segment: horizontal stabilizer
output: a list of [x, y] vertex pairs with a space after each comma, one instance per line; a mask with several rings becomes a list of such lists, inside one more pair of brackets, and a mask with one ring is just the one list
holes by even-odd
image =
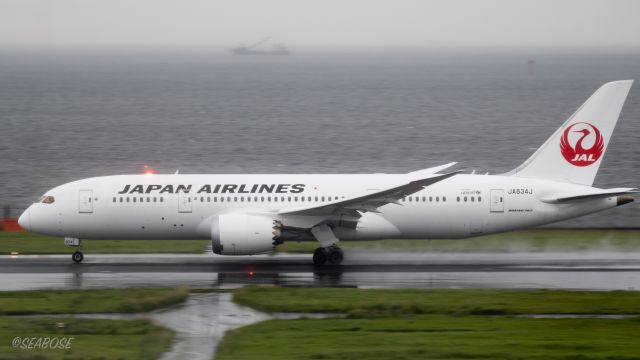
[[600, 190], [583, 194], [563, 196], [547, 197], [541, 200], [548, 203], [566, 203], [574, 201], [592, 199], [598, 199], [611, 197], [623, 195], [630, 195], [637, 194], [638, 190], [634, 188], [615, 188], [611, 189], [600, 189]]

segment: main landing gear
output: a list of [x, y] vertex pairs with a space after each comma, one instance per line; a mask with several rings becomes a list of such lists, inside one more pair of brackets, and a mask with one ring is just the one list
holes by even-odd
[[313, 261], [315, 265], [323, 265], [327, 262], [332, 265], [338, 265], [342, 263], [344, 257], [342, 250], [337, 246], [333, 245], [325, 248], [321, 247], [317, 248], [314, 252], [313, 257]]
[[75, 263], [79, 263], [83, 261], [84, 256], [81, 250], [81, 241], [79, 238], [65, 237], [64, 240], [64, 244], [68, 246], [72, 246], [76, 248], [76, 250], [72, 255], [72, 259]]
[[311, 229], [311, 232], [319, 242], [321, 246], [314, 251], [313, 260], [314, 264], [318, 266], [323, 265], [328, 262], [332, 265], [339, 265], [343, 259], [343, 254], [341, 249], [336, 244], [339, 240], [333, 232], [333, 229], [326, 224], [322, 224]]

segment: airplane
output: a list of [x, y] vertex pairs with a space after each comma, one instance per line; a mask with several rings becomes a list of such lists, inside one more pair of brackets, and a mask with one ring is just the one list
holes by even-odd
[[71, 260], [79, 264], [83, 258], [81, 239], [211, 239], [214, 253], [222, 255], [250, 255], [271, 252], [276, 246], [289, 241], [317, 241], [319, 245], [312, 255], [316, 266], [340, 264], [344, 259], [339, 240], [418, 239], [459, 239], [543, 225], [608, 209], [634, 201], [635, 188], [615, 188], [603, 189], [592, 186], [633, 80], [622, 80], [604, 84], [522, 164], [507, 173], [494, 175], [447, 171], [454, 163], [402, 174], [169, 174], [149, 174], [95, 177], [72, 182], [51, 189], [26, 209], [19, 219], [21, 227], [34, 232], [63, 237], [65, 244], [76, 248]]

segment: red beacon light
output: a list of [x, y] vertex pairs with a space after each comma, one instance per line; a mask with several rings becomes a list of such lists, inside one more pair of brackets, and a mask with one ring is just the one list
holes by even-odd
[[156, 171], [148, 165], [146, 163], [143, 167], [143, 173], [146, 175], [151, 175], [156, 174]]

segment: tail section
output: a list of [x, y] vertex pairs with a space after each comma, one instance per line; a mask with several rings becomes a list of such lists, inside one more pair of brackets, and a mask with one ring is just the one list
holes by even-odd
[[568, 182], [586, 185], [592, 185], [620, 114], [622, 108], [632, 84], [634, 80], [624, 80], [605, 83], [525, 162], [512, 171], [508, 175], [530, 178], [537, 178]]

